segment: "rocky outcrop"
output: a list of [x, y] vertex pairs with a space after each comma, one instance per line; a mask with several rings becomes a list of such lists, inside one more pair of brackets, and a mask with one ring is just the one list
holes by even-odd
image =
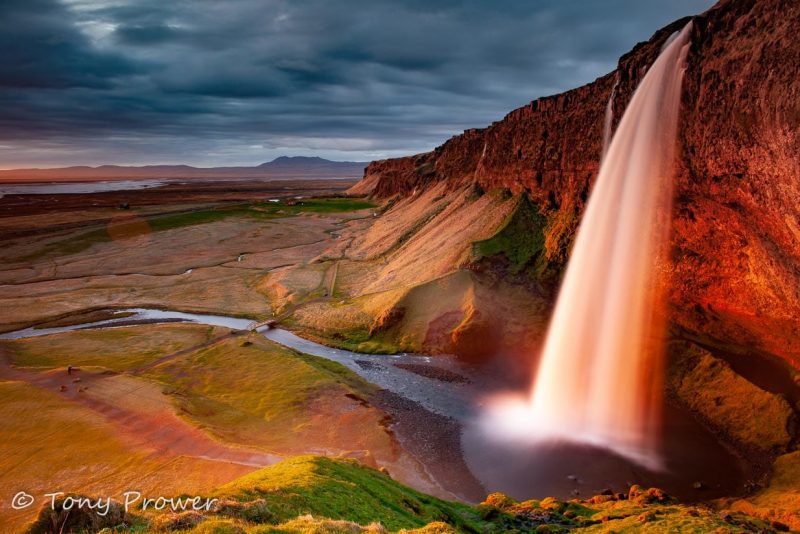
[[669, 392], [679, 403], [687, 407], [738, 449], [771, 454], [780, 454], [788, 451], [796, 433], [796, 417], [792, 406], [783, 396], [763, 390], [732, 370], [730, 365], [707, 350], [691, 343], [677, 349], [680, 356], [670, 367], [666, 385]]
[[[800, 208], [800, 40], [800, 3], [793, 0], [725, 0], [695, 19], [685, 81], [676, 166], [671, 298], [674, 325], [695, 335], [776, 354], [800, 368]], [[602, 148], [605, 110], [613, 91], [613, 124], [617, 123], [640, 80], [669, 36], [689, 21], [684, 18], [656, 32], [652, 38], [621, 58], [617, 70], [583, 87], [532, 102], [486, 128], [469, 130], [430, 152], [411, 157], [374, 162], [368, 166], [360, 190], [381, 198], [413, 195], [440, 183], [453, 190], [474, 182], [483, 190], [507, 189], [516, 194], [524, 191], [550, 220], [573, 220], [581, 213], [598, 170]], [[574, 233], [576, 225], [549, 225], [548, 232]], [[546, 239], [564, 240], [564, 236], [545, 235]]]

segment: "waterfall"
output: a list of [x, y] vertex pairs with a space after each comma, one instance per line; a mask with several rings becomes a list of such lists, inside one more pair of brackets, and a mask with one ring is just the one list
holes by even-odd
[[602, 153], [603, 159], [607, 153], [611, 139], [613, 118], [614, 114], [613, 106], [619, 81], [619, 72], [616, 72], [615, 81], [608, 101], [606, 107], [604, 119], [603, 140], [603, 146]]
[[635, 92], [608, 147], [581, 222], [546, 338], [530, 397], [496, 403], [502, 429], [513, 435], [588, 443], [605, 447], [652, 468], [659, 465], [658, 445], [663, 369], [663, 279], [658, 272], [665, 266], [671, 216], [672, 179], [681, 90], [691, 31], [691, 23], [669, 39]]

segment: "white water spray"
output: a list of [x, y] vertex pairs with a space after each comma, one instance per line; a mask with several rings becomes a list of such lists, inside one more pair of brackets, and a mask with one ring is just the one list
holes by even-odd
[[682, 83], [691, 30], [691, 23], [668, 41], [633, 96], [612, 139], [583, 216], [544, 345], [541, 361], [530, 397], [498, 401], [495, 406], [501, 429], [512, 437], [583, 442], [605, 447], [650, 467], [659, 467], [658, 441], [663, 367], [663, 294], [658, 273], [666, 260], [669, 233], [675, 144]]

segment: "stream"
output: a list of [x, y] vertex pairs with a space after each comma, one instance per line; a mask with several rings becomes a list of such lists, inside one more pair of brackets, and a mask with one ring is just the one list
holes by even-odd
[[[415, 428], [398, 424], [393, 429], [401, 443], [413, 449], [448, 449], [421, 458], [443, 487], [467, 500], [475, 500], [478, 493], [474, 489], [468, 494], [463, 488], [465, 474], [485, 493], [501, 491], [519, 499], [540, 498], [551, 495], [566, 498], [590, 496], [605, 489], [624, 492], [631, 483], [660, 487], [686, 501], [696, 501], [740, 493], [750, 470], [688, 414], [672, 406], [666, 406], [662, 443], [665, 471], [650, 471], [604, 449], [583, 445], [555, 442], [536, 445], [504, 442], [491, 435], [480, 422], [483, 400], [502, 385], [510, 388], [507, 373], [490, 364], [480, 366], [464, 364], [448, 354], [434, 357], [414, 354], [374, 355], [333, 348], [304, 339], [285, 329], [262, 327], [257, 332], [275, 343], [308, 354], [337, 362], [401, 401], [399, 410], [396, 403], [381, 407], [395, 417], [394, 411], [405, 411], [401, 418], [421, 421]], [[118, 310], [120, 317], [80, 324], [48, 328], [30, 328], [1, 334], [0, 339], [19, 339], [84, 329], [123, 327], [138, 324], [181, 321], [245, 330], [251, 323], [250, 319], [140, 308]], [[438, 422], [456, 427], [455, 436], [444, 440], [427, 436], [436, 434], [436, 429], [429, 430], [423, 426]], [[692, 487], [702, 483], [702, 491]], [[451, 478], [449, 473], [459, 473]]]
[[[452, 371], [459, 366], [452, 356], [431, 357], [411, 354], [381, 355], [364, 354], [329, 347], [300, 337], [285, 329], [261, 327], [258, 332], [272, 341], [294, 350], [340, 363], [374, 385], [397, 394], [418, 403], [431, 412], [460, 420], [467, 420], [472, 414], [468, 394], [463, 384], [447, 383], [420, 375], [397, 366], [407, 364], [438, 367]], [[189, 322], [230, 328], [236, 330], [246, 330], [252, 321], [247, 319], [224, 316], [138, 308], [118, 310], [121, 317], [80, 324], [48, 328], [33, 327], [0, 335], [0, 339], [17, 339], [41, 336], [76, 330], [118, 327], [139, 323], [168, 322]]]

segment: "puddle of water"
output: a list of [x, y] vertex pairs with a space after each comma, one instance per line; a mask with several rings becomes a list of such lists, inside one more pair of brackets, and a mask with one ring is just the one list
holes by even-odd
[[76, 182], [33, 183], [29, 184], [10, 184], [0, 185], [0, 198], [5, 195], [22, 194], [32, 195], [55, 194], [86, 194], [115, 191], [136, 190], [158, 187], [166, 184], [166, 181], [156, 180], [120, 180], [116, 181]]

